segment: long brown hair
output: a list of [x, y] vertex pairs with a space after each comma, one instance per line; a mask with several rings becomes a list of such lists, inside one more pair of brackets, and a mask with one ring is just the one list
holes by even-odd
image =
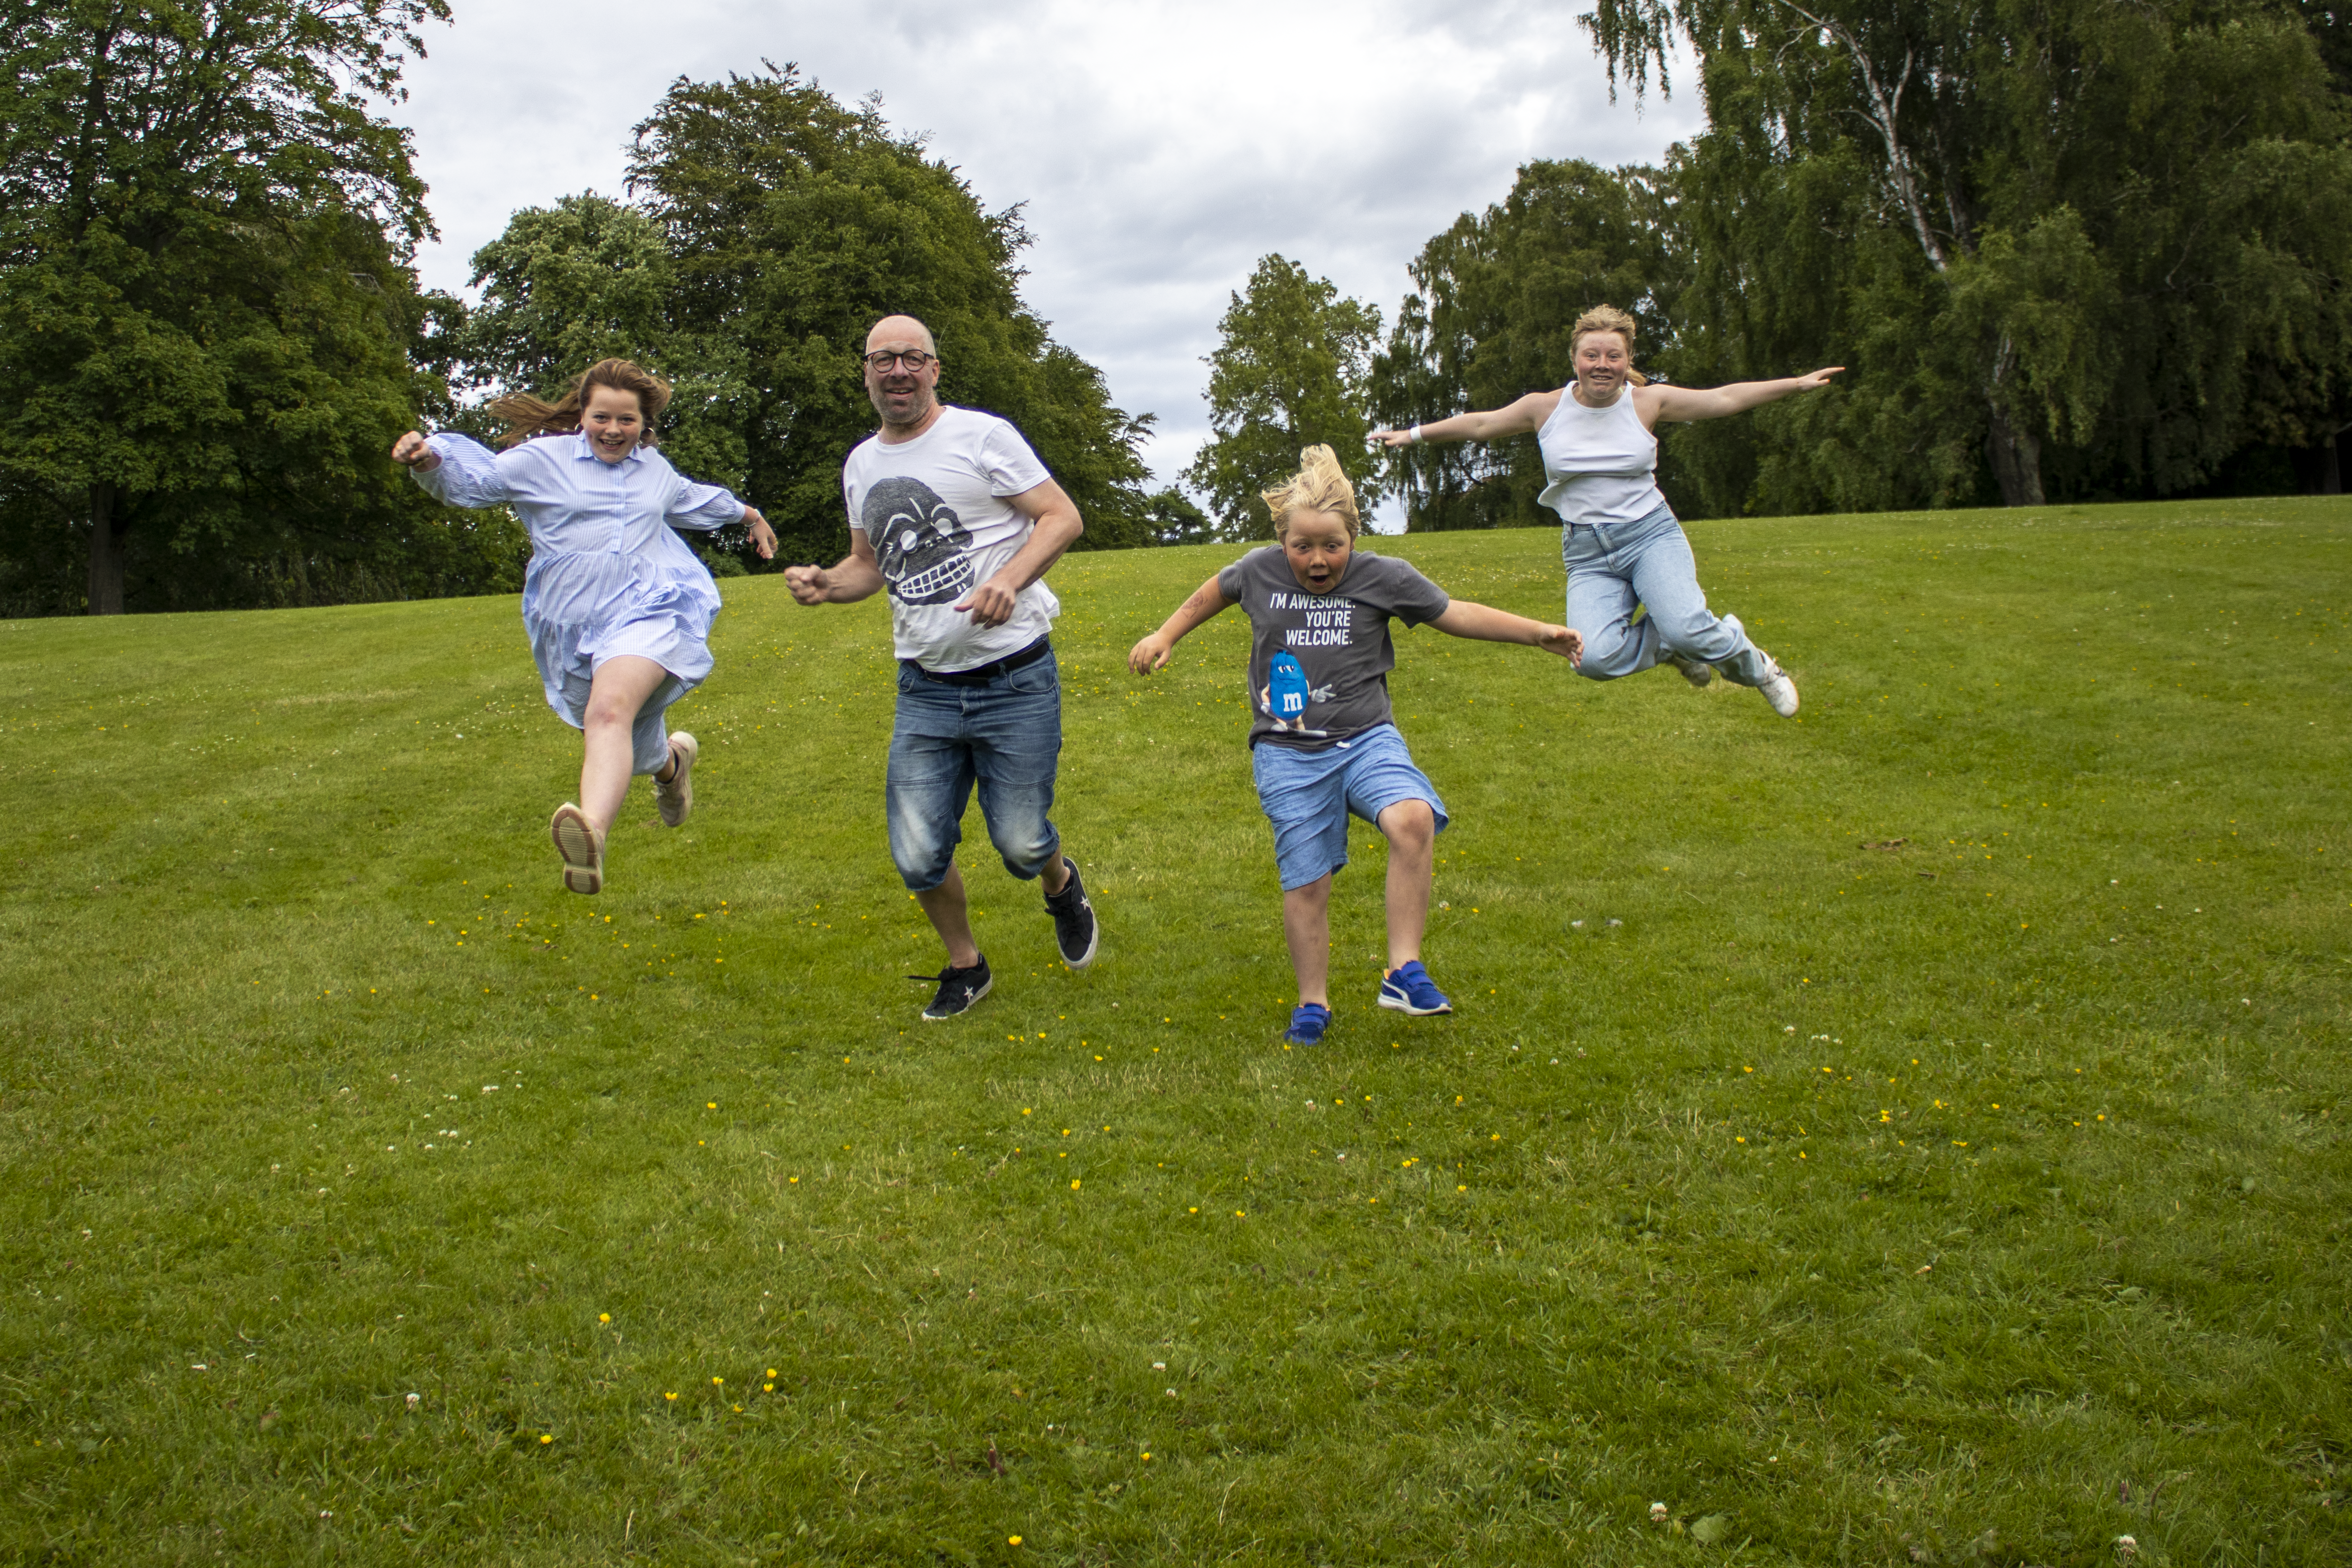
[[656, 425], [671, 396], [671, 385], [629, 360], [612, 358], [597, 362], [574, 379], [561, 401], [551, 405], [528, 393], [510, 394], [488, 404], [486, 409], [509, 427], [498, 444], [509, 447], [539, 436], [578, 431], [582, 414], [593, 388], [604, 387], [634, 394], [639, 402], [645, 427], [639, 444], [646, 447], [657, 446]]
[[[1598, 331], [1612, 332], [1622, 336], [1625, 343], [1628, 360], [1632, 359], [1636, 335], [1636, 323], [1630, 314], [1612, 305], [1602, 304], [1587, 310], [1577, 319], [1571, 329], [1570, 353], [1572, 357], [1582, 336]], [[1629, 364], [1626, 376], [1633, 386], [1648, 385], [1648, 378]]]

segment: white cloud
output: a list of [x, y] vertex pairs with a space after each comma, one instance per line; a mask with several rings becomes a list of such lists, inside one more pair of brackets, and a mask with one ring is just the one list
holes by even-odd
[[1204, 367], [1218, 317], [1259, 256], [1278, 250], [1393, 316], [1412, 256], [1458, 214], [1501, 199], [1518, 163], [1536, 157], [1583, 157], [1603, 164], [1651, 161], [1699, 123], [1691, 100], [1610, 102], [1602, 69], [1568, 6], [1316, 0], [1009, 0], [1000, 5], [744, 5], [688, 0], [615, 12], [562, 10], [504, 0], [458, 0], [455, 26], [434, 32], [396, 117], [412, 127], [441, 238], [419, 257], [427, 284], [462, 290], [473, 250], [499, 234], [511, 211], [587, 188], [619, 195], [631, 129], [676, 77], [709, 79], [788, 59], [844, 100], [879, 90], [893, 125], [929, 133], [932, 153], [959, 167], [991, 208], [1023, 202], [1034, 235], [1025, 293], [1063, 341], [1103, 368], [1120, 405], [1160, 416], [1150, 458], [1170, 479], [1205, 436]]

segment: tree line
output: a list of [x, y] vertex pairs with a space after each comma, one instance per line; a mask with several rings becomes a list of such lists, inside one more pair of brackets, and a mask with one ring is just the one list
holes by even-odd
[[[1401, 426], [1569, 382], [1568, 326], [1590, 304], [1617, 303], [1641, 322], [1640, 363], [1653, 376], [1699, 386], [1844, 363], [1836, 393], [1665, 433], [1661, 483], [1682, 515], [1775, 514], [2342, 489], [2341, 444], [2352, 424], [2352, 19], [2339, 0], [1600, 0], [1584, 20], [1620, 89], [1665, 91], [1677, 44], [1693, 63], [1708, 128], [1654, 167], [1544, 160], [1523, 166], [1507, 198], [1432, 237], [1408, 268], [1413, 285], [1381, 342], [1380, 316], [1282, 257], [1268, 257], [1233, 301], [1212, 366], [1215, 438], [1189, 473], [1227, 532], [1261, 531], [1243, 500], [1306, 441], [1360, 455], [1370, 423]], [[1402, 499], [1412, 529], [1543, 523], [1540, 462], [1532, 439], [1495, 446], [1413, 447], [1355, 459], [1360, 480]]]
[[[1231, 300], [1209, 363], [1212, 436], [1177, 487], [1152, 489], [1139, 446], [1150, 430], [1021, 299], [1022, 211], [988, 209], [952, 168], [866, 103], [844, 104], [788, 66], [671, 87], [635, 128], [624, 190], [522, 211], [473, 258], [478, 304], [419, 289], [412, 259], [432, 227], [408, 135], [380, 113], [445, 0], [0, 0], [0, 392], [16, 422], [0, 454], [0, 615], [194, 609], [513, 591], [529, 548], [512, 518], [440, 508], [383, 460], [396, 434], [418, 423], [488, 435], [478, 408], [493, 391], [551, 392], [594, 357], [635, 357], [677, 383], [665, 441], [683, 470], [733, 487], [777, 527], [785, 561], [839, 550], [839, 457], [872, 426], [856, 371], [865, 327], [891, 310], [921, 315], [940, 335], [950, 397], [1012, 417], [1080, 505], [1095, 548], [1263, 535], [1255, 494], [1316, 441], [1349, 455], [1367, 503], [1394, 495], [1415, 530], [1541, 523], [1533, 441], [1367, 452], [1365, 434], [1565, 384], [1572, 319], [1601, 300], [1633, 312], [1649, 373], [1696, 385], [1846, 363], [1837, 392], [1667, 434], [1662, 483], [1686, 517], [2123, 499], [2214, 490], [2338, 489], [2352, 392], [2352, 23], [2340, 0], [1600, 0], [1583, 19], [1618, 91], [1669, 91], [1669, 64], [1692, 61], [1707, 129], [1654, 167], [1530, 162], [1507, 198], [1428, 240], [1392, 321], [1282, 256], [1266, 256]], [[743, 570], [741, 540], [719, 537], [713, 569]]]
[[[446, 0], [60, 0], [0, 5], [0, 39], [16, 69], [0, 83], [0, 398], [17, 412], [14, 440], [0, 445], [0, 614], [198, 609], [515, 591], [529, 545], [513, 518], [439, 507], [384, 459], [395, 437], [416, 423], [491, 436], [478, 407], [491, 391], [553, 392], [587, 363], [608, 354], [638, 359], [677, 384], [664, 441], [685, 472], [731, 487], [768, 516], [790, 561], [840, 550], [840, 457], [873, 427], [857, 366], [865, 330], [883, 313], [919, 314], [940, 339], [948, 395], [1013, 418], [1082, 509], [1096, 549], [1199, 532], [1201, 514], [1179, 494], [1150, 494], [1138, 447], [1152, 421], [1115, 407], [1099, 371], [1054, 338], [1018, 292], [1026, 234], [1018, 207], [989, 212], [950, 166], [887, 124], [876, 104], [842, 104], [790, 66], [672, 87], [636, 127], [622, 197], [583, 194], [521, 213], [474, 260], [478, 305], [420, 289], [411, 260], [431, 227], [407, 133], [382, 116], [425, 23], [447, 18]], [[743, 540], [723, 535], [709, 548], [714, 570], [743, 570]]]

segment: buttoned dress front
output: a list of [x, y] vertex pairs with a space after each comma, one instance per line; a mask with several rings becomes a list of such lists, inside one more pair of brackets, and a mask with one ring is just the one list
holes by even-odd
[[660, 664], [668, 676], [641, 708], [632, 732], [635, 772], [654, 773], [669, 758], [665, 710], [708, 677], [713, 663], [707, 638], [721, 601], [707, 568], [673, 530], [715, 531], [742, 519], [744, 505], [723, 487], [698, 484], [678, 474], [656, 450], [640, 447], [616, 465], [597, 458], [584, 435], [541, 437], [498, 453], [461, 436], [444, 433], [428, 440], [441, 462], [429, 471], [410, 469], [421, 487], [446, 502], [472, 509], [509, 504], [529, 530], [533, 550], [521, 599], [522, 616], [548, 704], [567, 724], [583, 729], [594, 670], [611, 658], [635, 655]]

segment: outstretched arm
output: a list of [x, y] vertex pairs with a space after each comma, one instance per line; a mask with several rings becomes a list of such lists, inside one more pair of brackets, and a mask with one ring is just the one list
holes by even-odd
[[1446, 610], [1428, 624], [1447, 634], [1466, 638], [1528, 645], [1568, 658], [1572, 666], [1580, 664], [1583, 643], [1580, 633], [1564, 626], [1549, 625], [1459, 598], [1451, 601]]
[[851, 553], [830, 570], [812, 565], [788, 567], [785, 572], [786, 584], [797, 602], [804, 605], [857, 602], [877, 592], [884, 584], [871, 543], [863, 530], [851, 530]]
[[391, 453], [394, 460], [407, 468], [419, 487], [447, 504], [477, 509], [505, 504], [518, 499], [509, 488], [499, 455], [466, 437], [445, 433], [429, 438], [413, 430], [402, 436]]
[[740, 500], [724, 488], [686, 480], [666, 518], [669, 527], [710, 532], [739, 521], [744, 526], [754, 547], [763, 560], [773, 558], [778, 541], [759, 509]]
[[1371, 432], [1370, 439], [1391, 448], [1419, 442], [1426, 443], [1494, 440], [1538, 431], [1557, 407], [1561, 392], [1556, 391], [1526, 395], [1500, 410], [1467, 413], [1403, 429], [1387, 429]]
[[1737, 383], [1713, 388], [1698, 389], [1657, 385], [1639, 391], [1655, 399], [1656, 413], [1652, 422], [1694, 422], [1734, 415], [1802, 392], [1815, 390], [1829, 384], [1831, 376], [1843, 371], [1843, 366], [1823, 368], [1805, 375], [1766, 381]]
[[429, 472], [440, 466], [441, 458], [430, 447], [425, 437], [412, 429], [398, 439], [392, 454], [394, 460], [420, 473]]
[[1147, 676], [1165, 666], [1176, 642], [1237, 601], [1226, 597], [1216, 576], [1212, 576], [1190, 595], [1159, 629], [1139, 641], [1130, 651], [1129, 668], [1135, 674]]

